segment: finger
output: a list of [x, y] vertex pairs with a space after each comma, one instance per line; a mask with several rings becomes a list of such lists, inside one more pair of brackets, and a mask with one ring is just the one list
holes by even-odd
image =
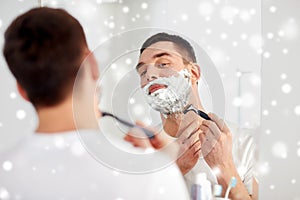
[[180, 134], [179, 139], [180, 139], [184, 142], [186, 141], [184, 140], [191, 138], [196, 132], [197, 134], [197, 132], [199, 128], [199, 123], [195, 120], [191, 122], [183, 129], [181, 129], [182, 134]]
[[191, 148], [194, 144], [195, 146], [195, 143], [200, 142], [199, 139], [199, 138], [198, 134], [194, 134], [192, 137], [188, 138], [185, 139], [181, 144], [182, 148], [187, 149]]
[[190, 148], [192, 151], [195, 156], [196, 154], [199, 150], [200, 148], [201, 150], [201, 142], [199, 137], [199, 135], [197, 139], [190, 147]]
[[195, 142], [190, 148], [180, 149], [178, 156], [187, 160], [193, 159], [198, 156], [199, 156], [199, 152], [201, 149], [201, 145], [200, 140], [199, 140]]
[[199, 128], [204, 134], [209, 130], [209, 127], [203, 124], [201, 124]]
[[216, 143], [218, 141], [218, 137], [217, 139], [213, 133], [212, 133], [210, 129], [206, 129], [206, 131], [199, 135], [199, 138], [202, 145], [203, 146], [207, 145], [207, 143]]
[[203, 132], [201, 133], [200, 133], [198, 137], [199, 137], [201, 144], [203, 144], [206, 139], [206, 136], [204, 132]]
[[188, 140], [195, 137], [196, 135], [196, 133], [198, 133], [200, 129], [198, 128], [191, 133], [190, 134], [186, 139]]
[[137, 145], [141, 142], [137, 142], [138, 139], [136, 139], [133, 137], [128, 135], [124, 137], [124, 140], [130, 143], [135, 147], [141, 146], [143, 145]]
[[215, 122], [221, 131], [228, 132], [229, 130], [229, 129], [224, 121], [225, 120], [223, 120], [216, 115], [217, 114], [212, 113], [208, 113], [208, 115], [212, 120], [213, 121]]
[[194, 156], [200, 156], [201, 151], [202, 147], [198, 148], [194, 153]]
[[123, 138], [125, 141], [131, 142], [132, 141], [131, 136], [127, 135]]
[[203, 157], [205, 157], [210, 153], [217, 142], [218, 141], [214, 139], [214, 136], [210, 130], [208, 130], [205, 136], [206, 137], [201, 139], [203, 140], [201, 147], [201, 152]]
[[133, 129], [130, 129], [128, 133], [124, 136], [124, 139], [127, 141], [131, 141], [135, 139], [136, 137], [137, 139], [137, 137], [136, 133], [131, 130]]
[[190, 134], [188, 137], [183, 139], [182, 144], [188, 144], [186, 145], [193, 143], [193, 142], [198, 140], [199, 138], [199, 136], [198, 136], [202, 131], [201, 132], [200, 128], [196, 128], [198, 129], [196, 130], [191, 133]]
[[203, 144], [209, 140], [214, 139], [212, 138], [216, 138], [215, 137], [212, 132], [211, 129], [210, 130], [207, 126], [204, 132], [203, 130], [203, 133], [198, 137], [201, 138], [201, 140], [200, 138], [202, 144]]
[[216, 123], [210, 120], [203, 120], [202, 125], [200, 127], [201, 130], [206, 133], [208, 131], [207, 128], [209, 129], [212, 134], [213, 134], [216, 139], [218, 139], [219, 138], [221, 134], [221, 130], [219, 128]]
[[200, 140], [200, 139], [196, 140], [189, 148], [189, 149], [194, 148], [197, 146], [201, 145]]
[[186, 143], [180, 146], [180, 152], [183, 153], [187, 151], [192, 151], [193, 154], [196, 150], [197, 149], [201, 147], [201, 143], [198, 135], [196, 135], [192, 137], [188, 140], [187, 141]]
[[155, 137], [150, 139], [150, 141], [152, 145], [155, 149], [159, 149], [173, 142], [174, 140], [174, 138], [173, 138], [163, 131], [158, 132], [160, 133], [155, 134]]
[[199, 157], [202, 153], [202, 157], [204, 153], [202, 152], [205, 152], [205, 147], [204, 149], [205, 145], [204, 145], [206, 142], [207, 136], [209, 133], [208, 134], [209, 130], [209, 128], [206, 133], [202, 132], [203, 133], [199, 134], [199, 138], [201, 145], [199, 152]]
[[135, 147], [147, 148], [152, 147], [152, 146], [148, 139], [143, 139], [139, 138], [131, 137], [128, 142], [129, 142]]

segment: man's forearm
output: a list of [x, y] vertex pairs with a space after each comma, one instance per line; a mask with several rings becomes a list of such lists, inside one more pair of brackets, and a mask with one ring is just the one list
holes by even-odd
[[235, 187], [230, 190], [229, 197], [232, 200], [252, 200], [252, 199], [248, 192], [239, 175], [237, 171], [234, 166], [231, 166], [220, 170], [222, 171], [220, 172], [222, 173], [217, 176], [219, 184], [221, 184], [223, 188], [223, 195], [225, 195], [225, 191], [227, 190], [229, 184], [232, 177], [234, 177], [237, 179], [237, 183]]

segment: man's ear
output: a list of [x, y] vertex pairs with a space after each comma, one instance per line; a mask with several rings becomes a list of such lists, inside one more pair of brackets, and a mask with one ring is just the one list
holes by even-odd
[[92, 76], [93, 80], [97, 80], [99, 77], [99, 72], [98, 65], [93, 53], [91, 53], [88, 58], [88, 60]]
[[200, 66], [196, 63], [191, 63], [191, 70], [192, 78], [191, 76], [192, 84], [198, 83], [197, 82], [200, 80], [201, 74]]
[[17, 89], [20, 95], [21, 95], [23, 99], [29, 102], [31, 101], [29, 99], [27, 93], [19, 83], [17, 81]]

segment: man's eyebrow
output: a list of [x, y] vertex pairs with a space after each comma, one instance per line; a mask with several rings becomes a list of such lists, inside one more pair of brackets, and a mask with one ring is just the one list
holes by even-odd
[[144, 62], [139, 62], [136, 66], [136, 70], [137, 70], [145, 64]]
[[171, 56], [172, 58], [172, 55], [171, 54], [166, 52], [162, 52], [162, 53], [155, 54], [153, 57], [153, 58], [157, 58], [165, 56]]
[[[173, 57], [172, 54], [165, 52], [161, 52], [163, 53], [159, 53], [152, 56], [152, 58], [157, 58], [165, 56], [169, 56]], [[137, 70], [145, 64], [144, 62], [139, 62], [136, 66], [136, 70]]]

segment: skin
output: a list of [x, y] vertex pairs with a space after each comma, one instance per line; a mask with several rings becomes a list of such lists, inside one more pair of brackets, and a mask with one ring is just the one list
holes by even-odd
[[[235, 200], [257, 199], [257, 183], [255, 179], [253, 181], [253, 196], [249, 195], [247, 190], [238, 174], [238, 172], [234, 164], [232, 156], [232, 134], [224, 121], [214, 114], [208, 113], [212, 121], [204, 120], [198, 117], [198, 128], [189, 136], [193, 141], [189, 141], [190, 147], [176, 162], [184, 175], [193, 168], [199, 157], [199, 151], [202, 147], [202, 152], [207, 163], [212, 168], [218, 167], [221, 172], [217, 177], [219, 184], [221, 184], [223, 188], [227, 188], [232, 175], [237, 178], [237, 186], [231, 190], [229, 197]], [[197, 87], [197, 82], [200, 78], [201, 75], [199, 66], [193, 63], [185, 64], [182, 58], [183, 57], [187, 58], [186, 53], [182, 51], [174, 44], [172, 42], [162, 41], [153, 44], [149, 47], [140, 55], [139, 62], [137, 66], [137, 71], [140, 76], [140, 83], [142, 87], [157, 78], [167, 76], [162, 70], [158, 70], [152, 65], [160, 65], [166, 68], [170, 68], [177, 72], [185, 68], [191, 73], [192, 95], [189, 101], [197, 108], [204, 111], [203, 107], [200, 100]], [[195, 116], [185, 116], [175, 117], [174, 115], [170, 115], [166, 118], [162, 117], [165, 132], [172, 136], [180, 136], [180, 128]], [[211, 150], [212, 151], [205, 152], [205, 146], [201, 147], [205, 140], [212, 138], [215, 140], [215, 144]], [[159, 143], [160, 138], [156, 138], [149, 143]], [[161, 146], [167, 144], [166, 139], [161, 139]]]

